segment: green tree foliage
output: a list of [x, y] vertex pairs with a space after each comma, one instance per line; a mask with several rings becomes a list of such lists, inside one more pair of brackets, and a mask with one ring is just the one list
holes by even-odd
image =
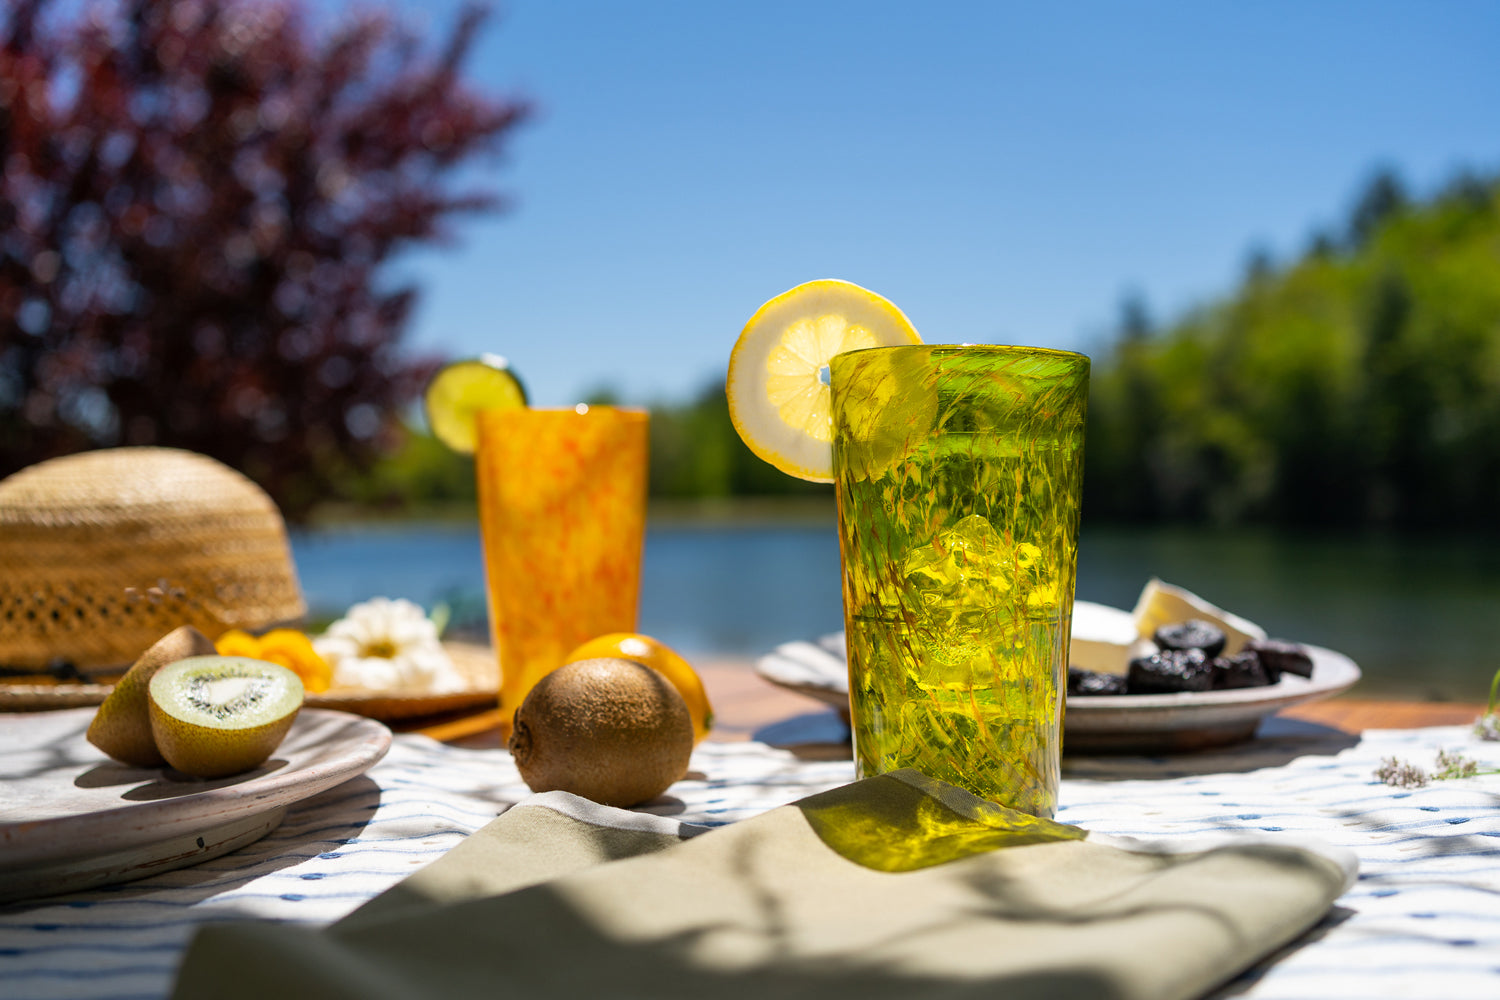
[[653, 497], [706, 497], [800, 495], [827, 493], [832, 487], [789, 477], [753, 454], [741, 440], [730, 419], [723, 382], [708, 386], [687, 406], [656, 406], [652, 408], [650, 484]]
[[[696, 398], [684, 404], [658, 404], [650, 406], [649, 491], [652, 497], [677, 499], [826, 494], [833, 488], [786, 476], [754, 455], [742, 442], [730, 421], [723, 383], [707, 386]], [[394, 514], [431, 511], [475, 503], [476, 493], [473, 459], [453, 452], [423, 430], [408, 426], [402, 430], [401, 444], [355, 480], [346, 492], [353, 503]], [[591, 405], [620, 405], [619, 394], [605, 385], [587, 392], [584, 400]]]
[[1091, 519], [1257, 522], [1305, 526], [1402, 528], [1472, 527], [1494, 530], [1496, 498], [1500, 496], [1500, 181], [1464, 177], [1423, 203], [1413, 202], [1393, 174], [1381, 173], [1357, 201], [1341, 244], [1321, 236], [1300, 259], [1278, 268], [1262, 258], [1232, 295], [1156, 332], [1127, 316], [1120, 336], [1094, 367], [1085, 508]]
[[407, 426], [400, 431], [400, 444], [380, 459], [365, 473], [353, 479], [347, 489], [350, 501], [369, 510], [405, 514], [474, 504], [478, 495], [473, 458], [453, 451], [429, 433]]

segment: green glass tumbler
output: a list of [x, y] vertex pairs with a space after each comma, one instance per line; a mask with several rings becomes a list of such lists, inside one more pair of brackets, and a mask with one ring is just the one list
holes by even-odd
[[1081, 354], [1027, 347], [918, 345], [860, 350], [837, 355], [830, 365], [834, 435], [833, 445], [855, 760], [860, 777], [910, 767], [1022, 812], [1049, 818], [1056, 812], [1068, 648], [1074, 591], [1089, 359]]

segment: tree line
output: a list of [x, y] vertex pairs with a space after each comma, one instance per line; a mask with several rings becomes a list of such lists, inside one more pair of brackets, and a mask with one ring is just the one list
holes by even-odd
[[[1493, 531], [1500, 488], [1500, 181], [1461, 176], [1427, 199], [1413, 199], [1397, 175], [1384, 171], [1371, 180], [1338, 232], [1317, 234], [1302, 253], [1282, 264], [1254, 254], [1237, 289], [1168, 324], [1155, 325], [1138, 299], [1127, 301], [1105, 348], [1095, 353], [1086, 446], [1084, 514], [1091, 522], [1257, 524], [1293, 528], [1419, 530], [1451, 528]], [[674, 498], [816, 494], [831, 489], [788, 477], [753, 456], [732, 428], [721, 382], [683, 403], [652, 406], [650, 487], [653, 497]], [[419, 437], [381, 470], [389, 499], [422, 482], [423, 499], [472, 499], [473, 481], [466, 467]], [[612, 401], [606, 391], [590, 401]]]
[[1459, 177], [1425, 201], [1412, 200], [1397, 176], [1379, 173], [1358, 199], [1341, 235], [1320, 234], [1298, 258], [1279, 266], [1257, 257], [1234, 292], [1158, 330], [1135, 303], [1125, 307], [1116, 340], [1095, 362], [1086, 448], [1085, 511], [1090, 519], [1409, 530], [1495, 528], [1495, 501], [1500, 492], [1500, 186], [1494, 178]]

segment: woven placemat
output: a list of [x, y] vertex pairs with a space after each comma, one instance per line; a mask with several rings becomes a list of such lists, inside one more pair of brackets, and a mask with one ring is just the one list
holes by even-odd
[[[377, 691], [307, 695], [305, 702], [308, 707], [335, 709], [385, 721], [413, 718], [493, 705], [498, 697], [498, 659], [489, 647], [472, 643], [444, 642], [444, 647], [469, 684], [464, 690], [442, 694], [414, 695]], [[100, 704], [113, 688], [113, 684], [58, 681], [37, 676], [18, 678], [10, 682], [0, 677], [0, 712], [41, 711], [89, 706]]]

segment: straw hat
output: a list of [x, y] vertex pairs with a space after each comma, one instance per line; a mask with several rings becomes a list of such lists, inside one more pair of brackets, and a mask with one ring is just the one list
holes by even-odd
[[300, 618], [306, 611], [291, 559], [284, 523], [271, 497], [243, 475], [206, 456], [167, 448], [122, 448], [81, 453], [40, 463], [0, 481], [0, 666], [39, 669], [60, 658], [82, 669], [126, 666], [163, 635], [181, 625], [192, 624], [212, 638], [231, 628], [259, 629]]

